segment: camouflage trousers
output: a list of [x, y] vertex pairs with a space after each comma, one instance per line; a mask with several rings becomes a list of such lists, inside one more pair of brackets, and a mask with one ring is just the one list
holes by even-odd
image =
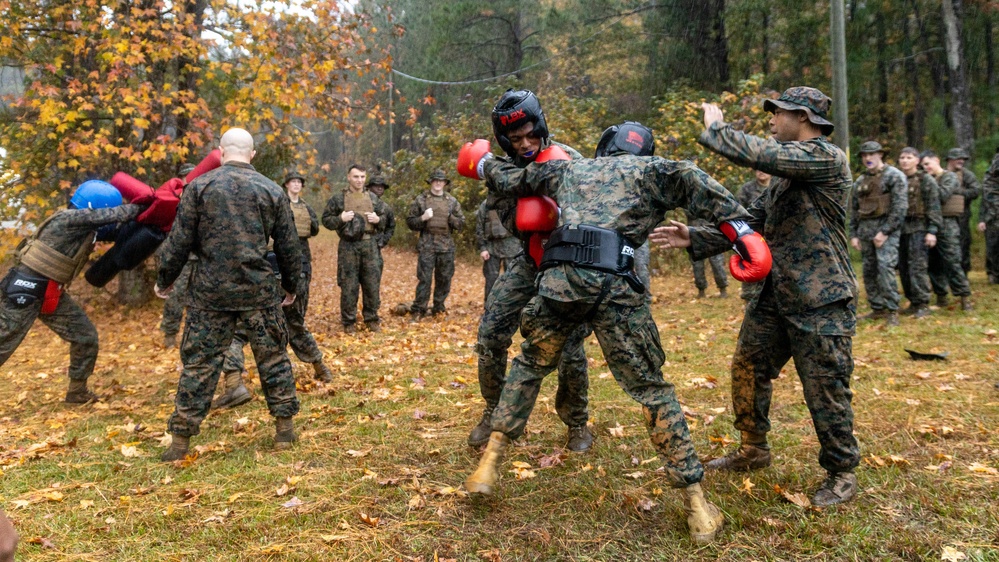
[[[599, 342], [612, 374], [626, 393], [642, 405], [647, 429], [653, 445], [663, 462], [667, 479], [673, 487], [684, 487], [702, 480], [703, 470], [690, 437], [689, 430], [672, 384], [664, 380], [661, 368], [665, 360], [657, 328], [652, 318], [649, 306], [644, 301], [640, 306], [626, 305], [611, 301], [600, 306], [589, 323]], [[562, 302], [535, 296], [524, 310], [521, 330], [526, 339], [520, 355], [515, 358], [497, 407], [492, 414], [491, 423], [493, 431], [499, 431], [516, 440], [522, 434], [535, 402], [543, 378], [555, 368], [570, 335], [581, 327], [593, 304], [586, 302]]]
[[173, 290], [164, 302], [160, 330], [166, 335], [176, 335], [180, 330], [181, 322], [185, 308], [189, 301], [188, 288], [192, 267], [192, 261], [189, 260], [182, 269], [180, 274], [174, 283]]
[[896, 276], [898, 257], [900, 233], [897, 231], [888, 236], [886, 241], [880, 248], [876, 248], [872, 240], [861, 240], [862, 270], [864, 285], [871, 308], [876, 311], [881, 310], [895, 311], [899, 309], [900, 298]]
[[761, 293], [764, 283], [765, 282], [747, 283], [741, 283], [740, 294], [740, 298], [746, 301], [751, 301]]
[[[298, 360], [302, 362], [311, 364], [322, 360], [323, 356], [313, 336], [306, 326], [305, 321], [309, 300], [309, 287], [311, 283], [311, 274], [303, 273], [305, 279], [304, 291], [298, 294], [294, 303], [286, 307], [282, 307], [288, 332], [288, 342]], [[244, 346], [249, 341], [244, 325], [239, 325], [234, 333], [233, 340], [225, 356], [223, 367], [223, 372], [243, 372], [245, 368]]]
[[482, 267], [483, 275], [485, 280], [484, 295], [484, 302], [488, 297], [496, 281], [500, 275], [501, 271], [508, 271], [512, 261], [518, 259], [517, 257], [509, 258], [491, 255], [490, 259], [483, 261]]
[[995, 281], [999, 282], [999, 223], [994, 224], [987, 224], [985, 235], [986, 243], [986, 270], [991, 282]]
[[357, 320], [357, 307], [359, 292], [363, 298], [363, 306], [362, 315], [365, 323], [374, 323], [379, 321], [378, 313], [380, 306], [380, 281], [382, 273], [382, 261], [376, 241], [373, 237], [365, 240], [353, 241], [340, 240], [338, 247], [337, 279], [341, 292], [340, 303], [342, 324], [347, 325], [355, 324]]
[[819, 464], [828, 471], [850, 470], [858, 465], [860, 458], [858, 445], [853, 432], [852, 392], [850, 382], [854, 366], [851, 335], [837, 335], [852, 332], [855, 313], [848, 302], [834, 303], [808, 313], [787, 317], [779, 312], [773, 291], [764, 289], [760, 297], [747, 308], [732, 363], [732, 388], [735, 429], [763, 435], [771, 430], [769, 416], [772, 393], [772, 380], [776, 379], [787, 362], [793, 359], [803, 390], [805, 400], [820, 444]]
[[904, 294], [913, 306], [920, 306], [930, 304], [931, 290], [928, 268], [929, 249], [925, 242], [926, 231], [917, 231], [910, 233], [903, 233], [900, 238], [899, 255], [899, 273]]
[[647, 242], [635, 249], [634, 258], [634, 266], [636, 274], [645, 286], [646, 290], [645, 294], [647, 303], [651, 304], [652, 300], [651, 285], [651, 270], [650, 266], [651, 256], [651, 251], [649, 243]]
[[70, 344], [70, 362], [68, 373], [69, 379], [85, 381], [93, 372], [99, 350], [98, 332], [84, 311], [69, 294], [63, 293], [57, 306], [52, 314], [40, 314], [42, 304], [41, 300], [24, 307], [20, 307], [8, 301], [6, 290], [0, 290], [0, 367], [8, 360], [24, 339], [37, 318], [62, 339]]
[[933, 291], [938, 295], [946, 295], [949, 289], [952, 294], [959, 297], [971, 295], [970, 285], [961, 266], [960, 241], [959, 225], [957, 217], [944, 217], [942, 227], [937, 234], [937, 245], [929, 251], [929, 273]]
[[959, 219], [961, 254], [961, 262], [962, 270], [966, 273], [971, 270], [971, 255], [972, 229], [970, 224], [971, 216], [969, 211]]
[[261, 385], [270, 413], [275, 417], [291, 417], [298, 413], [299, 407], [291, 364], [286, 351], [287, 337], [284, 315], [279, 305], [264, 309], [245, 311], [216, 311], [189, 307], [180, 350], [184, 368], [179, 380], [174, 411], [167, 422], [170, 434], [181, 436], [198, 435], [201, 423], [208, 412], [223, 364], [224, 354], [231, 344], [237, 325], [243, 325], [257, 364]]
[[695, 285], [698, 290], [704, 290], [708, 288], [708, 281], [706, 275], [705, 261], [709, 262], [711, 267], [715, 283], [719, 289], [723, 289], [727, 287], [728, 283], [726, 263], [727, 254], [721, 253], [710, 257], [704, 260], [691, 261], [694, 275]]
[[[498, 280], [486, 301], [485, 311], [480, 321], [476, 347], [478, 355], [478, 376], [481, 395], [489, 408], [494, 408], [499, 402], [507, 377], [508, 352], [515, 333], [520, 327], [521, 313], [537, 292], [535, 281], [537, 269], [526, 255], [512, 259], [511, 267]], [[558, 364], [558, 383], [555, 398], [555, 408], [560, 419], [569, 427], [584, 426], [588, 420], [588, 379], [584, 340], [590, 332], [588, 327], [580, 327], [569, 336]]]
[[435, 251], [431, 248], [419, 250], [417, 266], [417, 278], [418, 282], [411, 311], [417, 314], [427, 312], [427, 307], [431, 294], [431, 282], [433, 282], [433, 304], [431, 312], [440, 313], [445, 311], [445, 302], [450, 292], [451, 282], [455, 269], [455, 250], [443, 251]]

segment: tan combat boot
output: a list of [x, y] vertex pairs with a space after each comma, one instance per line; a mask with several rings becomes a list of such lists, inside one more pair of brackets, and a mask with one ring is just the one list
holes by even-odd
[[69, 404], [85, 404], [93, 401], [97, 401], [99, 397], [88, 389], [86, 380], [78, 380], [70, 379], [68, 389], [64, 401]]
[[312, 363], [316, 379], [320, 380], [321, 382], [328, 383], [333, 381], [333, 374], [327, 365], [322, 360]]
[[297, 441], [297, 437], [294, 431], [293, 420], [291, 417], [278, 417], [276, 420], [275, 450], [283, 450], [290, 449], [295, 441]]
[[237, 371], [232, 371], [224, 374], [225, 380], [225, 392], [213, 401], [211, 407], [213, 409], [223, 409], [236, 407], [252, 400], [252, 395], [243, 382], [241, 373]]
[[724, 524], [724, 516], [716, 506], [706, 500], [700, 485], [696, 483], [683, 489], [683, 503], [687, 518], [688, 527], [691, 538], [695, 543], [704, 544], [711, 542]]
[[512, 440], [501, 432], [495, 431], [491, 433], [489, 441], [476, 470], [465, 482], [465, 487], [468, 492], [488, 495], [492, 494], [499, 476], [499, 470], [498, 466], [502, 459], [505, 450]]
[[188, 455], [190, 438], [191, 437], [185, 436], [172, 435], [172, 441], [170, 446], [161, 456], [161, 462], [171, 462], [184, 459]]

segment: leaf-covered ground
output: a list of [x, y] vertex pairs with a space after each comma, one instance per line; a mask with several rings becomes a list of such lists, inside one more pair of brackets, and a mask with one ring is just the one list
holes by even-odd
[[[415, 323], [387, 314], [392, 305], [411, 300], [415, 285], [415, 253], [390, 249], [382, 289], [383, 332], [344, 335], [339, 324], [339, 292], [335, 284], [335, 239], [325, 234], [314, 242], [315, 266], [310, 324], [337, 378], [331, 385], [315, 385], [309, 366], [295, 362], [303, 411], [295, 420], [301, 440], [291, 452], [271, 453], [273, 427], [251, 367], [253, 401], [235, 410], [211, 413], [196, 438], [197, 458], [177, 465], [158, 462], [180, 369], [178, 352], [161, 347], [158, 302], [136, 311], [114, 307], [109, 296], [78, 281], [73, 288], [100, 329], [102, 350], [92, 383], [104, 400], [81, 408], [63, 405], [69, 348], [39, 324], [0, 372], [0, 505], [22, 534], [18, 559], [33, 560], [601, 560], [999, 560], [999, 393], [992, 385], [999, 380], [999, 287], [985, 285], [980, 263], [971, 276], [977, 309], [971, 315], [947, 308], [920, 322], [906, 317], [898, 329], [863, 323], [854, 341], [856, 430], [865, 460], [857, 472], [862, 491], [853, 503], [821, 511], [802, 505], [824, 476], [817, 462], [817, 444], [792, 365], [775, 382], [773, 467], [745, 475], [709, 474], [704, 483], [711, 498], [726, 512], [727, 525], [716, 544], [697, 548], [688, 540], [678, 493], [665, 488], [638, 409], [617, 387], [593, 338], [588, 341], [594, 450], [586, 454], [563, 454], [565, 429], [554, 412], [554, 377], [547, 380], [526, 435], [505, 461], [500, 493], [489, 499], [467, 498], [460, 486], [479, 458], [464, 440], [481, 413], [473, 349], [482, 299], [482, 277], [477, 263], [459, 263], [446, 318]], [[663, 371], [677, 386], [700, 453], [715, 456], [734, 442], [727, 371], [743, 311], [737, 297], [698, 299], [688, 269], [663, 273], [654, 280], [654, 311], [669, 359]], [[947, 362], [911, 362], [902, 348], [950, 352]]]

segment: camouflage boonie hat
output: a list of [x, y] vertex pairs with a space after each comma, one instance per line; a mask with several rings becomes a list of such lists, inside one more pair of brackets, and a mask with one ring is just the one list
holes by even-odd
[[819, 90], [815, 88], [798, 86], [789, 88], [776, 100], [764, 100], [764, 107], [765, 111], [774, 112], [777, 107], [789, 111], [804, 111], [811, 122], [819, 127], [823, 134], [827, 135], [833, 132], [835, 126], [827, 119], [831, 106], [831, 99]]
[[196, 166], [193, 164], [188, 163], [183, 165], [179, 168], [178, 173], [178, 177], [184, 177], [194, 170]]
[[451, 184], [451, 180], [447, 176], [443, 169], [439, 169], [434, 171], [426, 181], [429, 185], [433, 180], [442, 180], [446, 182], [445, 185]]
[[387, 189], [391, 186], [385, 179], [384, 175], [379, 174], [371, 177], [371, 179], [366, 183], [365, 187], [370, 187], [374, 185], [380, 185]]
[[293, 171], [286, 174], [282, 182], [282, 187], [287, 186], [288, 182], [294, 179], [299, 179], [304, 185], [305, 181], [304, 175], [297, 171]]
[[956, 147], [949, 150], [946, 156], [946, 161], [962, 159], [966, 160], [970, 159], [970, 155], [965, 149], [960, 147]]
[[885, 152], [881, 144], [876, 141], [867, 141], [862, 143], [859, 149], [859, 154], [885, 153]]

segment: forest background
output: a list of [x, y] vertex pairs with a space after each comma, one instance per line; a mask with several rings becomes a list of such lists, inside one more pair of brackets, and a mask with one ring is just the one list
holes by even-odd
[[[0, 148], [0, 219], [28, 224], [63, 204], [78, 183], [127, 171], [155, 186], [175, 175], [182, 164], [202, 158], [228, 126], [242, 126], [257, 135], [257, 169], [278, 181], [291, 168], [309, 174], [307, 200], [320, 210], [334, 190], [343, 189], [346, 168], [355, 162], [386, 174], [392, 186], [385, 197], [401, 217], [433, 168], [452, 170], [458, 147], [469, 138], [492, 138], [489, 111], [501, 92], [510, 87], [531, 89], [540, 95], [554, 138], [590, 155], [603, 128], [628, 118], [650, 125], [657, 133], [657, 154], [674, 159], [692, 159], [734, 192], [750, 174], [709, 153], [695, 143], [701, 125], [699, 101], [720, 101], [728, 116], [753, 133], [768, 133], [759, 101], [792, 85], [807, 84], [831, 93], [830, 2], [805, 3], [788, 0], [603, 0], [496, 0], [298, 1], [153, 0], [0, 2]], [[973, 154], [972, 168], [981, 175], [999, 144], [995, 27], [999, 17], [999, 2], [980, 0], [873, 0], [845, 2], [851, 146], [876, 138], [894, 154], [905, 145], [942, 152], [960, 144]], [[484, 197], [484, 185], [456, 177], [450, 189], [470, 215]], [[122, 284], [121, 300], [142, 303], [149, 298], [148, 275], [140, 271]], [[410, 247], [414, 236], [401, 225], [392, 244]], [[459, 240], [464, 251], [474, 249], [472, 221]], [[15, 243], [21, 233], [9, 228], [0, 235], [3, 249]]]

